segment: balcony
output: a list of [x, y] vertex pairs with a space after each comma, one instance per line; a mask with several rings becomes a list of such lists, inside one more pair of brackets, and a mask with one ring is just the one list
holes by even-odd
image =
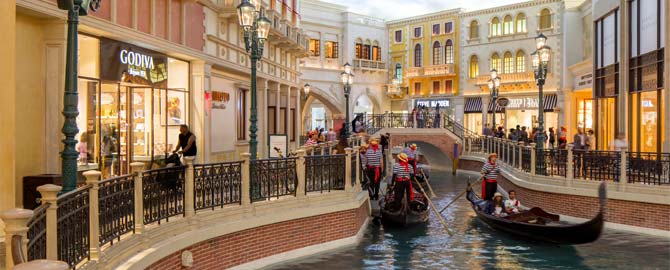
[[[507, 73], [497, 74], [501, 79], [501, 84], [505, 85], [506, 84], [518, 84], [535, 83], [534, 74], [531, 70], [531, 72]], [[490, 79], [491, 78], [489, 74], [484, 75], [479, 75], [476, 80], [476, 86], [487, 86]]]
[[365, 70], [372, 71], [386, 71], [386, 67], [385, 62], [369, 60], [365, 59], [354, 59], [353, 62], [353, 67], [365, 71]]
[[408, 92], [408, 87], [404, 86], [397, 86], [393, 84], [387, 84], [383, 86], [383, 89], [386, 94], [389, 98], [400, 98], [407, 94]]
[[455, 73], [454, 64], [446, 64], [444, 65], [436, 65], [425, 67], [411, 67], [407, 69], [407, 77], [433, 76], [456, 76], [457, 74]]

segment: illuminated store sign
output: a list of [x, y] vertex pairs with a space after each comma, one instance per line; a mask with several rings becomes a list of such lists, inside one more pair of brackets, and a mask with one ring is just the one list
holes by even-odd
[[522, 98], [508, 98], [509, 102], [506, 107], [508, 109], [537, 109], [538, 107], [539, 102], [537, 97], [524, 97]]
[[439, 106], [438, 105], [443, 108], [449, 106], [450, 102], [448, 99], [434, 99], [432, 100], [417, 100], [416, 102], [416, 106], [435, 107]]
[[153, 51], [122, 42], [106, 39], [100, 39], [100, 52], [101, 80], [125, 82], [142, 85], [148, 85], [156, 87], [167, 87], [167, 56]]

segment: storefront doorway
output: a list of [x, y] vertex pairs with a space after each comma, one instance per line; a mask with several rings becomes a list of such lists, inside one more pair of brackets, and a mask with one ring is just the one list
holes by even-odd
[[613, 141], [616, 129], [616, 114], [617, 110], [616, 103], [617, 98], [599, 98], [597, 104], [598, 120], [596, 123], [596, 132], [597, 150], [608, 150], [610, 147], [612, 141]]

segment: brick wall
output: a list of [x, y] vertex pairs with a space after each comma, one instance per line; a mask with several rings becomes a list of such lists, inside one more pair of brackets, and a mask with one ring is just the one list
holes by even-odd
[[[501, 175], [498, 180], [498, 184], [506, 191], [515, 190], [520, 201], [523, 205], [533, 207], [535, 206], [540, 207], [549, 212], [575, 217], [590, 219], [594, 217], [598, 212], [599, 206], [598, 198], [583, 196], [546, 192], [528, 189], [518, 186]], [[666, 205], [622, 200], [608, 199], [605, 217], [607, 222], [670, 231], [670, 206]], [[478, 161], [466, 160], [460, 160], [459, 168], [464, 170], [479, 171], [483, 163]]]
[[181, 252], [188, 250], [193, 253], [193, 269], [203, 270], [212, 269], [225, 269], [277, 254], [301, 248], [346, 238], [356, 235], [369, 215], [368, 203], [365, 203], [358, 208], [316, 216], [281, 222], [229, 234], [198, 243], [170, 255], [151, 265], [148, 269], [152, 270], [181, 269], [188, 269], [181, 266]]

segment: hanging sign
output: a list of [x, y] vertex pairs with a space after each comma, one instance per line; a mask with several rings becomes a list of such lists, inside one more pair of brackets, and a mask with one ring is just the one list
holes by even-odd
[[504, 106], [508, 109], [536, 109], [540, 106], [538, 106], [539, 102], [537, 97], [523, 97], [521, 98], [508, 98], [508, 102], [507, 106]]
[[428, 100], [416, 100], [416, 106], [435, 107], [439, 106], [438, 105], [442, 108], [448, 107], [450, 103], [449, 99], [432, 99]]
[[167, 87], [167, 56], [156, 52], [129, 44], [117, 41], [101, 38], [100, 41], [100, 65], [101, 79], [109, 81], [117, 81], [143, 85], [149, 85], [163, 88]]

